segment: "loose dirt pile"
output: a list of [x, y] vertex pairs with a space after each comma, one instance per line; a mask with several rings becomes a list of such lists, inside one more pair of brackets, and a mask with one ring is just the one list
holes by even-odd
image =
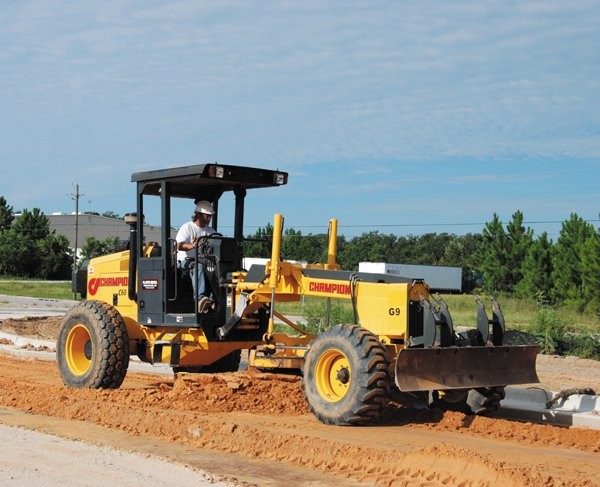
[[64, 317], [58, 316], [56, 317], [31, 317], [20, 319], [8, 319], [0, 320], [0, 331], [30, 338], [46, 340], [56, 340], [59, 327]]
[[[55, 363], [0, 356], [0, 405], [38, 415], [72, 422], [71, 433], [78, 430], [84, 438], [83, 425], [101, 425], [105, 430], [125, 432], [128, 438], [139, 438], [154, 445], [154, 453], [172, 457], [174, 451], [186, 453], [185, 462], [193, 462], [205, 451], [232, 454], [233, 476], [242, 482], [257, 478], [256, 470], [250, 475], [247, 465], [258, 460], [264, 485], [309, 485], [320, 474], [320, 485], [424, 485], [587, 486], [600, 485], [600, 431], [531, 424], [431, 410], [417, 411], [391, 402], [381, 425], [369, 427], [334, 427], [322, 425], [309, 413], [304, 401], [299, 377], [243, 372], [224, 374], [181, 374], [177, 379], [129, 372], [123, 386], [117, 390], [74, 390], [63, 387]], [[571, 378], [570, 387], [599, 387], [600, 369], [591, 367], [587, 373], [587, 384]], [[35, 333], [52, 328], [51, 321], [31, 320]], [[6, 320], [8, 324], [0, 323], [0, 329], [6, 331], [8, 326], [23, 331], [22, 320]], [[561, 359], [564, 366], [559, 377], [583, 365], [575, 361], [567, 364]], [[112, 447], [132, 448], [125, 440], [114, 440]], [[296, 469], [291, 477], [289, 469]]]

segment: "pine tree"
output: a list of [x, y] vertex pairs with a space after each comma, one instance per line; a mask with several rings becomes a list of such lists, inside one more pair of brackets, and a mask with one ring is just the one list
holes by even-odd
[[50, 226], [48, 218], [43, 214], [39, 208], [34, 208], [31, 212], [27, 209], [24, 209], [22, 213], [13, 224], [12, 227], [15, 231], [28, 237], [32, 241], [38, 241], [50, 234]]
[[582, 258], [583, 248], [587, 240], [593, 236], [595, 232], [593, 227], [573, 212], [567, 221], [563, 222], [559, 236], [553, 252], [552, 263], [552, 279], [554, 284], [552, 296], [556, 302], [560, 302], [579, 310], [584, 309], [586, 302], [583, 292], [583, 269]]
[[0, 196], [0, 231], [6, 230], [10, 227], [12, 223], [14, 218], [13, 213], [13, 207], [8, 205], [6, 199], [2, 196]]
[[600, 313], [600, 232], [594, 230], [594, 234], [588, 238], [582, 248], [582, 290], [586, 309], [595, 314]]
[[523, 213], [519, 210], [512, 215], [512, 219], [507, 226], [507, 256], [508, 276], [507, 291], [513, 291], [516, 285], [521, 281], [523, 274], [523, 264], [533, 240], [533, 232], [529, 227], [525, 228], [523, 224]]
[[483, 277], [483, 285], [484, 289], [490, 292], [505, 291], [509, 290], [510, 284], [510, 269], [508, 263], [509, 259], [508, 248], [508, 238], [498, 215], [494, 213], [492, 221], [486, 223], [482, 233], [482, 238], [477, 249], [477, 255], [478, 269]]
[[522, 269], [522, 278], [516, 287], [516, 291], [519, 296], [524, 297], [535, 298], [544, 302], [549, 301], [552, 288], [552, 244], [546, 231], [541, 236], [532, 243], [523, 262]]

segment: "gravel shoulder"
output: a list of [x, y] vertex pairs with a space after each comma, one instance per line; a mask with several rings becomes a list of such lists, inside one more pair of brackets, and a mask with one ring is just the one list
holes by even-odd
[[[10, 448], [1, 448], [0, 475], [5, 486], [18, 486], [43, 485], [47, 487], [79, 487], [103, 485], [122, 487], [171, 486], [176, 478], [178, 486], [207, 486], [224, 487], [234, 485], [229, 482], [223, 482], [206, 473], [147, 454], [127, 452], [103, 445], [99, 445], [68, 439], [26, 428], [0, 424], [0, 445], [10, 445]], [[6, 421], [6, 415], [12, 415], [13, 422], [19, 416], [14, 412], [2, 411], [2, 422]], [[27, 423], [26, 418], [19, 418], [21, 423]]]

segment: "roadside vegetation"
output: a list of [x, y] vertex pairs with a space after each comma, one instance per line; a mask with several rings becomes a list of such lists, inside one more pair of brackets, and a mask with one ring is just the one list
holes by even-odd
[[22, 296], [49, 299], [74, 299], [74, 295], [71, 289], [71, 281], [60, 281], [56, 282], [31, 280], [9, 279], [3, 278], [0, 282], [0, 294], [15, 296]]

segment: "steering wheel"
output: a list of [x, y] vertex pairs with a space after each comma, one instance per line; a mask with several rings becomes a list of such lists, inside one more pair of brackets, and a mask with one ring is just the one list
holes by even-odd
[[198, 256], [205, 256], [209, 255], [208, 248], [209, 250], [209, 239], [215, 237], [223, 237], [222, 233], [216, 232], [209, 235], [204, 235], [198, 238], [197, 242], [198, 252]]

